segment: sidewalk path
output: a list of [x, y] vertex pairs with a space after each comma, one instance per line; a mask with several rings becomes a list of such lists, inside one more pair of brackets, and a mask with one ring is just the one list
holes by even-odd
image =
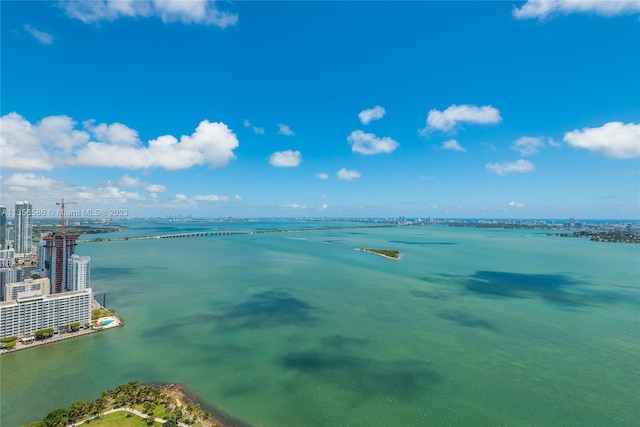
[[[129, 408], [120, 407], [106, 411], [99, 415], [102, 416], [113, 413], [118, 412], [128, 412], [138, 416], [144, 419], [148, 419], [150, 416], [143, 413], [135, 409]], [[65, 427], [79, 426], [85, 423], [93, 420], [99, 417], [97, 416], [94, 416], [78, 422], [74, 424], [70, 424]], [[164, 419], [158, 418], [154, 418], [154, 421], [163, 424], [169, 421]], [[176, 423], [180, 427], [189, 427], [187, 424], [181, 423]]]

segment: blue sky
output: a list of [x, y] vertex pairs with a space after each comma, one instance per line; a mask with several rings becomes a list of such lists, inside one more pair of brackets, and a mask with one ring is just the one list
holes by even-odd
[[604, 2], [556, 0], [474, 2], [235, 2], [122, 0], [105, 2], [1, 2], [0, 203], [11, 208], [16, 200], [31, 200], [35, 208], [52, 209], [60, 198], [79, 202], [78, 208], [128, 209], [129, 215], [366, 217], [595, 218], [640, 219], [640, 5], [634, 1]]

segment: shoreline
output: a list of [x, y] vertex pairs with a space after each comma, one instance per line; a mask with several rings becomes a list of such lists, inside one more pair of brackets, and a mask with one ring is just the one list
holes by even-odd
[[387, 259], [394, 260], [400, 260], [400, 255], [398, 251], [398, 257], [393, 257], [376, 251], [374, 250], [363, 248], [357, 248], [357, 250], [368, 253], [377, 255]]
[[194, 392], [184, 385], [175, 383], [170, 384], [164, 383], [153, 383], [148, 385], [153, 387], [168, 395], [181, 405], [185, 406], [190, 405], [194, 406], [199, 405], [201, 409], [207, 412], [211, 415], [207, 421], [207, 426], [234, 427], [252, 427], [251, 425], [236, 418], [228, 414], [211, 404], [198, 397]]

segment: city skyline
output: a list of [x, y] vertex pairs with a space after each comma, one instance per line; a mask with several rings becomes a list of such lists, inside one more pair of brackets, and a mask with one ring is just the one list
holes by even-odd
[[640, 96], [640, 7], [637, 2], [529, 1], [503, 2], [214, 3], [210, 2], [2, 2], [3, 77], [0, 110], [0, 204], [10, 210], [18, 200], [30, 200], [34, 209], [55, 210], [61, 198], [79, 203], [74, 209], [112, 210], [125, 216], [272, 217], [563, 218], [640, 219]]

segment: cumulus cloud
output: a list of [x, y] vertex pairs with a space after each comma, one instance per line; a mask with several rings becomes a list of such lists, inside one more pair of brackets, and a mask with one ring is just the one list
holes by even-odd
[[40, 31], [30, 25], [26, 24], [24, 26], [25, 30], [31, 34], [34, 38], [42, 44], [46, 44], [49, 45], [53, 43], [53, 39], [52, 35], [42, 31]]
[[196, 201], [209, 201], [213, 202], [228, 201], [229, 199], [228, 197], [224, 196], [220, 196], [212, 194], [208, 194], [210, 195], [194, 195], [192, 199]]
[[535, 170], [535, 165], [529, 161], [522, 159], [512, 162], [489, 163], [485, 166], [487, 170], [494, 172], [500, 175], [503, 175], [508, 173], [517, 172], [523, 173], [532, 172]]
[[284, 124], [278, 124], [279, 130], [278, 129], [278, 134], [289, 136], [294, 136], [295, 134], [290, 128], [288, 125]]
[[235, 195], [234, 198], [234, 200], [239, 201], [243, 200], [243, 198], [239, 195]]
[[[15, 170], [51, 170], [57, 166], [119, 167], [128, 169], [163, 168], [167, 170], [185, 169], [197, 165], [207, 165], [213, 168], [227, 165], [235, 156], [233, 151], [239, 144], [236, 135], [223, 123], [213, 123], [205, 120], [200, 123], [192, 135], [184, 135], [177, 139], [169, 134], [150, 141], [145, 145], [139, 140], [137, 131], [119, 123], [109, 125], [102, 123], [97, 125], [91, 120], [83, 122], [86, 130], [74, 130], [77, 123], [68, 116], [49, 116], [34, 125], [15, 112], [0, 117], [0, 146], [2, 153], [0, 160], [0, 168]], [[91, 140], [92, 134], [95, 140]]]
[[583, 148], [592, 151], [599, 152], [608, 157], [619, 159], [624, 159], [640, 157], [640, 124], [630, 123], [625, 124], [617, 121], [607, 123], [601, 127], [593, 128], [585, 128], [565, 133], [563, 140], [574, 148]]
[[118, 181], [119, 186], [132, 188], [139, 187], [145, 185], [139, 178], [128, 176], [130, 175], [126, 174]]
[[370, 109], [366, 109], [362, 111], [358, 114], [359, 120], [365, 125], [369, 124], [371, 121], [378, 120], [384, 117], [385, 113], [386, 113], [384, 108], [376, 105], [376, 106]]
[[223, 28], [237, 24], [239, 15], [219, 10], [216, 6], [214, 1], [210, 0], [104, 0], [97, 1], [87, 0], [73, 0], [60, 3], [62, 8], [68, 17], [80, 20], [85, 23], [94, 23], [102, 21], [113, 21], [121, 18], [160, 17], [165, 23], [174, 22], [180, 22], [190, 24], [214, 25]]
[[513, 16], [517, 19], [525, 19], [536, 18], [541, 20], [551, 15], [557, 14], [561, 14], [565, 15], [575, 13], [579, 13], [600, 15], [609, 17], [626, 14], [631, 14], [640, 12], [640, 3], [636, 0], [617, 0], [613, 1], [601, 0], [528, 0], [522, 7], [513, 9]]
[[456, 151], [466, 152], [466, 149], [459, 144], [457, 140], [453, 139], [451, 140], [446, 141], [442, 144], [442, 148], [444, 149]]
[[54, 180], [43, 176], [38, 176], [33, 173], [15, 173], [7, 178], [6, 180], [3, 180], [3, 184], [9, 186], [10, 191], [21, 192], [27, 191], [50, 190], [54, 187]]
[[88, 131], [92, 133], [97, 140], [115, 145], [124, 145], [133, 146], [140, 143], [138, 136], [138, 132], [122, 124], [117, 122], [109, 125], [105, 123], [101, 123], [95, 126], [95, 120], [88, 120], [83, 123], [83, 125]]
[[183, 201], [188, 200], [188, 197], [184, 194], [179, 193], [175, 195], [175, 199]]
[[290, 204], [287, 204], [283, 206], [286, 208], [292, 209], [296, 210], [301, 209], [306, 209], [306, 207], [307, 206], [295, 203], [294, 203]]
[[323, 172], [319, 173], [318, 173], [315, 175], [318, 179], [327, 180], [329, 176], [327, 173]]
[[166, 192], [167, 190], [165, 186], [158, 184], [150, 184], [145, 187], [145, 190], [149, 192], [154, 193]]
[[524, 136], [520, 138], [513, 144], [512, 149], [519, 151], [521, 156], [527, 156], [537, 154], [539, 148], [544, 147], [544, 140], [540, 137], [534, 137]]
[[357, 171], [353, 170], [348, 170], [344, 168], [342, 168], [336, 174], [338, 179], [343, 180], [351, 180], [356, 179], [361, 177], [361, 173]]
[[458, 125], [462, 123], [481, 124], [490, 124], [499, 123], [502, 119], [499, 110], [489, 105], [479, 107], [475, 105], [452, 105], [443, 111], [431, 109], [428, 114], [425, 128], [420, 131], [424, 134], [432, 130], [439, 131], [451, 131], [456, 129]]
[[525, 206], [523, 203], [518, 202], [514, 201], [510, 201], [508, 204], [508, 206], [512, 207], [521, 208]]
[[251, 122], [247, 119], [245, 119], [244, 122], [244, 126], [247, 127], [251, 127], [252, 129], [255, 134], [264, 134], [264, 128], [255, 126], [251, 124]]
[[300, 151], [287, 150], [283, 151], [275, 152], [269, 157], [269, 162], [272, 166], [279, 167], [296, 167], [302, 162], [302, 157]]
[[399, 146], [398, 142], [388, 137], [379, 138], [372, 133], [366, 133], [360, 130], [352, 131], [347, 140], [352, 146], [352, 151], [358, 153], [370, 155], [385, 153], [391, 153]]

